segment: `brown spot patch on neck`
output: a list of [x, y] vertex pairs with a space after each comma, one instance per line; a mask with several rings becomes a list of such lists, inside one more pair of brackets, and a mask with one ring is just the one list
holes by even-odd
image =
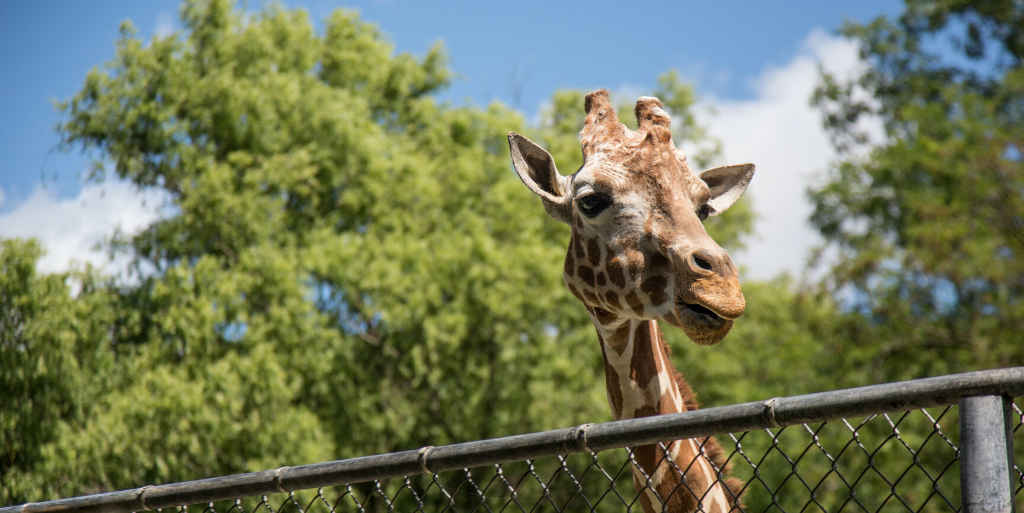
[[626, 350], [629, 345], [630, 336], [632, 332], [632, 330], [629, 323], [627, 322], [605, 338], [602, 338], [602, 346], [607, 345], [616, 351], [617, 354], [622, 355]]
[[617, 293], [613, 290], [608, 290], [604, 292], [604, 298], [607, 305], [611, 308], [617, 311], [621, 308], [621, 304], [619, 301], [619, 297]]
[[[638, 324], [634, 334], [633, 352], [630, 364], [630, 378], [640, 387], [645, 387], [663, 370], [660, 359], [655, 357], [655, 349], [660, 352], [661, 348], [654, 348], [660, 342], [652, 332], [650, 324], [655, 321], [643, 321]], [[648, 405], [653, 407], [654, 415], [659, 411], [654, 405]]]
[[594, 315], [600, 324], [604, 325], [608, 325], [614, 322], [618, 319], [618, 315], [615, 313], [598, 307], [594, 307], [593, 310]]
[[645, 312], [645, 305], [643, 301], [635, 290], [630, 290], [625, 296], [624, 298], [629, 306], [637, 317], [643, 317]]

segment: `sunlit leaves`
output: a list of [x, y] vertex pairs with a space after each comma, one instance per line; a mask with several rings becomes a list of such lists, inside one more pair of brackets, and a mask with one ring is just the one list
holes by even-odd
[[[842, 32], [860, 41], [867, 68], [860, 77], [847, 83], [828, 76], [816, 98], [839, 149], [847, 156], [830, 171], [828, 181], [810, 193], [817, 206], [812, 220], [839, 255], [831, 271], [832, 291], [869, 317], [883, 340], [875, 360], [891, 376], [909, 376], [1020, 363], [1021, 346], [1014, 336], [1024, 325], [1024, 264], [1021, 231], [1024, 221], [1024, 166], [1018, 149], [1024, 145], [1024, 92], [1021, 88], [1020, 20], [1024, 14], [1018, 2], [909, 2], [906, 13], [897, 20], [880, 19], [866, 25], [848, 24]], [[857, 124], [868, 114], [883, 120], [887, 137], [868, 153], [856, 147], [866, 141]], [[856, 91], [873, 93], [869, 101]]]

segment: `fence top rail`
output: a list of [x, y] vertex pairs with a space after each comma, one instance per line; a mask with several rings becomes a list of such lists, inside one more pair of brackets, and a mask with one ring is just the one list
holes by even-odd
[[1024, 396], [1024, 366], [951, 375], [779, 398], [673, 414], [596, 424], [586, 424], [577, 427], [413, 450], [170, 484], [145, 486], [140, 488], [0, 508], [0, 513], [31, 513], [77, 511], [96, 511], [127, 513], [308, 489], [482, 466], [583, 452], [594, 452], [673, 440], [788, 426], [955, 404], [962, 398], [982, 395]]

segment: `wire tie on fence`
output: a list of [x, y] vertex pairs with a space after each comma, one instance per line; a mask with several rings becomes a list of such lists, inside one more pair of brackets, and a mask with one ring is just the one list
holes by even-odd
[[149, 511], [153, 510], [146, 503], [145, 494], [152, 485], [146, 485], [141, 487], [136, 495], [136, 500], [143, 506], [144, 510]]
[[280, 480], [282, 472], [290, 468], [292, 468], [288, 466], [277, 468], [274, 474], [274, 482], [277, 486], [278, 490], [283, 493], [288, 493], [291, 491], [286, 489], [283, 485]]
[[776, 414], [775, 410], [777, 403], [780, 399], [779, 397], [775, 397], [764, 402], [763, 405], [765, 406], [768, 419], [773, 427], [782, 428], [782, 426], [778, 422], [776, 418]]
[[426, 446], [418, 449], [418, 461], [420, 466], [424, 471], [425, 473], [436, 474], [428, 468], [427, 463], [427, 458], [429, 454], [434, 448], [434, 446]]
[[585, 451], [591, 453], [595, 452], [588, 446], [587, 441], [587, 430], [593, 424], [586, 423], [577, 427], [574, 432], [574, 438], [579, 447], [582, 447]]

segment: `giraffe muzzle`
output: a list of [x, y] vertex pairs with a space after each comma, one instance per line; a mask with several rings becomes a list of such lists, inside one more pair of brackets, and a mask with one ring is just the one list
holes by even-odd
[[733, 320], [724, 318], [705, 306], [695, 303], [677, 302], [677, 316], [680, 322], [678, 326], [682, 329], [691, 340], [700, 345], [712, 345], [723, 339], [730, 330], [733, 324]]
[[703, 316], [707, 317], [710, 321], [716, 321], [723, 318], [713, 311], [699, 304], [678, 303], [678, 305], [697, 315]]
[[725, 276], [712, 274], [694, 280], [687, 284], [682, 284], [681, 293], [676, 299], [677, 315], [680, 321], [680, 326], [694, 342], [704, 345], [712, 345], [724, 338], [731, 328], [734, 320], [745, 311], [745, 300], [740, 289], [737, 275]]

